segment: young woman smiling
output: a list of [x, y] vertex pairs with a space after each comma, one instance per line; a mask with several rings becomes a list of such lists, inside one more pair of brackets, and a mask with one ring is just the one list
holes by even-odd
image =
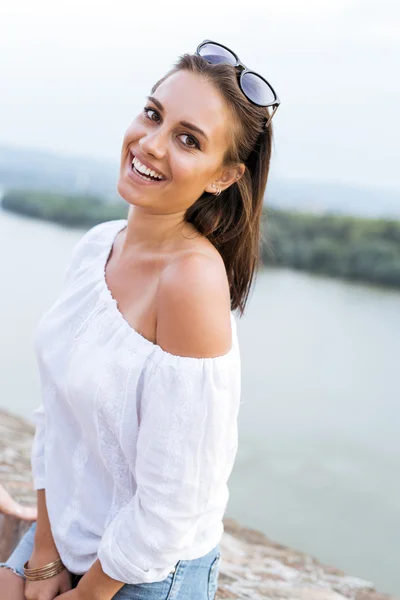
[[74, 248], [61, 296], [43, 316], [37, 328], [35, 343], [42, 385], [43, 402], [35, 412], [37, 426], [32, 454], [33, 477], [38, 497], [38, 518], [0, 571], [2, 600], [112, 600], [213, 600], [217, 587], [223, 519], [229, 495], [227, 484], [237, 452], [237, 421], [240, 397], [240, 358], [234, 310], [242, 314], [259, 261], [260, 221], [272, 144], [271, 118], [280, 103], [273, 89], [260, 75], [246, 69], [233, 52], [218, 43], [204, 41], [193, 55], [185, 55], [153, 88], [142, 113], [129, 126], [123, 140], [118, 190], [129, 206], [128, 219], [101, 223], [87, 232]]

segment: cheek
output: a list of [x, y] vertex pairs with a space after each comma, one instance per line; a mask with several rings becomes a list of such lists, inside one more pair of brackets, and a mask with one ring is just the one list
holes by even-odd
[[125, 132], [123, 140], [123, 149], [137, 139], [143, 136], [144, 132], [144, 126], [137, 116], [130, 124]]
[[209, 171], [210, 171], [204, 163], [203, 157], [183, 152], [175, 152], [170, 154], [170, 160], [171, 170], [174, 176], [175, 181], [191, 187], [201, 187], [210, 175]]

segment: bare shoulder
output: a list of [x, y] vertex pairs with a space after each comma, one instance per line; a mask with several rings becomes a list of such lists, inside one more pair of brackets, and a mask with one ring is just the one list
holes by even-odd
[[164, 270], [160, 279], [157, 297], [157, 344], [171, 354], [201, 358], [220, 356], [227, 353], [231, 347], [230, 294], [228, 279], [223, 261], [219, 254], [199, 251], [194, 251], [173, 260]]

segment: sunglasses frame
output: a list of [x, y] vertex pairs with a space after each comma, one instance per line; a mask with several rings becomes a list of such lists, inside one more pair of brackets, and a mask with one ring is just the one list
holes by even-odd
[[[227, 51], [234, 57], [236, 64], [230, 65], [237, 69], [239, 73], [239, 86], [242, 92], [251, 103], [256, 106], [268, 108], [273, 106], [273, 110], [265, 124], [265, 128], [267, 129], [280, 104], [280, 101], [274, 89], [268, 81], [258, 73], [249, 69], [241, 62], [236, 53], [226, 46], [218, 42], [216, 42], [207, 39], [200, 43], [197, 48], [195, 53], [208, 62], [206, 58], [200, 54], [200, 51], [203, 46], [207, 44], [212, 44], [220, 47]], [[267, 84], [275, 97], [274, 101], [266, 105], [257, 103], [248, 97], [243, 88], [242, 81], [243, 78], [246, 73], [255, 75]], [[208, 63], [211, 64], [224, 64], [224, 63]], [[228, 64], [232, 63], [225, 63]]]

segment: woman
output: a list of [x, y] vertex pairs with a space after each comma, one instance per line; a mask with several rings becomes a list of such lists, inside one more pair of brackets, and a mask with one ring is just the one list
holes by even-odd
[[93, 227], [75, 246], [60, 298], [42, 318], [35, 339], [43, 390], [43, 405], [35, 411], [37, 426], [32, 455], [34, 481], [38, 496], [38, 519], [0, 573], [4, 599], [51, 600], [170, 599], [211, 600], [216, 593], [224, 513], [229, 495], [227, 485], [237, 451], [237, 419], [240, 395], [240, 360], [234, 309], [242, 314], [258, 262], [261, 212], [270, 159], [272, 135], [270, 121], [280, 101], [266, 80], [248, 71], [227, 48], [206, 40], [193, 55], [184, 55], [170, 72], [155, 85], [143, 111], [128, 128], [123, 141], [118, 191], [130, 206], [127, 220], [110, 221]]

